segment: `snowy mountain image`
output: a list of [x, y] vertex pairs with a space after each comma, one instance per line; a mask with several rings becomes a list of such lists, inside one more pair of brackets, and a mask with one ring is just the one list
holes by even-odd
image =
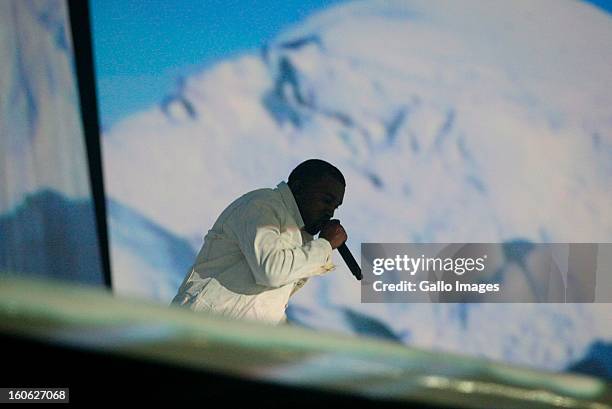
[[[353, 2], [331, 7], [286, 30], [256, 52], [235, 56], [177, 81], [176, 89], [157, 105], [117, 123], [102, 135], [106, 192], [114, 204], [110, 212], [111, 259], [116, 292], [169, 303], [190, 265], [188, 245], [194, 255], [219, 213], [237, 197], [253, 189], [276, 186], [300, 161], [317, 156], [340, 167], [348, 181], [343, 205], [336, 214], [348, 231], [348, 245], [358, 259], [361, 243], [548, 242], [610, 242], [612, 238], [612, 46], [612, 16], [591, 5], [575, 1], [410, 1]], [[336, 270], [322, 278], [313, 279], [292, 298], [288, 314], [292, 322], [316, 329], [383, 337], [417, 347], [456, 352], [556, 371], [597, 366], [580, 365], [596, 342], [601, 360], [611, 361], [612, 309], [609, 304], [361, 304], [359, 284], [335, 253]], [[172, 262], [150, 262], [161, 254], [172, 258]]]
[[51, 189], [72, 199], [89, 199], [91, 194], [88, 180], [86, 154], [80, 120], [78, 93], [74, 68], [74, 62], [67, 9], [62, 1], [40, 2], [1, 2], [0, 7], [0, 55], [3, 61], [3, 68], [0, 72], [0, 82], [3, 92], [0, 102], [0, 138], [0, 170], [5, 188], [0, 195], [0, 214], [14, 210], [27, 196], [41, 190]]
[[33, 275], [93, 285], [103, 285], [101, 259], [97, 241], [94, 207], [92, 203], [85, 144], [81, 123], [79, 100], [67, 4], [62, 1], [0, 1], [0, 87], [1, 91], [0, 100], [0, 271], [26, 275]]

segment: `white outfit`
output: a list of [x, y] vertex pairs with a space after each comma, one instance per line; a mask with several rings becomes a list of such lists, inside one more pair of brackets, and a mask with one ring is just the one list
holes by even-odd
[[313, 236], [303, 230], [304, 224], [296, 202], [288, 185], [282, 181], [275, 189], [261, 189], [250, 192], [237, 199], [224, 210], [205, 237], [203, 245], [191, 270], [187, 275], [172, 303], [186, 306], [195, 311], [209, 311], [233, 318], [256, 320], [274, 324], [286, 322], [285, 310], [290, 296], [305, 284], [308, 278], [326, 273], [335, 267], [331, 262], [332, 247], [326, 239], [321, 238], [313, 240]]

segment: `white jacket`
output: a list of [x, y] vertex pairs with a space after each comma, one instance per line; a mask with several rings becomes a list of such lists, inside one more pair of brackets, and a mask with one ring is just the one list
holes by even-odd
[[191, 270], [187, 275], [172, 303], [186, 306], [195, 311], [209, 311], [234, 318], [256, 320], [274, 324], [286, 321], [285, 311], [290, 296], [305, 284], [309, 277], [323, 274], [335, 268], [331, 261], [332, 247], [328, 241], [321, 238], [313, 240], [313, 236], [303, 230], [304, 223], [292, 193], [287, 184], [282, 182], [274, 189], [261, 189], [247, 193], [229, 205], [221, 214], [205, 237], [203, 245]]

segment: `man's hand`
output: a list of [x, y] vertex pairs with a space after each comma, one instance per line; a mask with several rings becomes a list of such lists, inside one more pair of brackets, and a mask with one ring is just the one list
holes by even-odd
[[334, 250], [344, 243], [347, 239], [347, 235], [339, 220], [335, 219], [332, 219], [324, 225], [320, 233], [319, 237], [328, 240]]

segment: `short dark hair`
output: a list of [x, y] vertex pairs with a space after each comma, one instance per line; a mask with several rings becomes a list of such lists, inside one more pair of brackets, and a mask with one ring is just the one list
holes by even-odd
[[306, 184], [313, 182], [325, 176], [329, 176], [333, 178], [344, 186], [347, 186], [344, 177], [339, 169], [327, 162], [319, 159], [309, 159], [299, 164], [290, 174], [288, 180], [288, 184], [292, 185], [299, 180]]

